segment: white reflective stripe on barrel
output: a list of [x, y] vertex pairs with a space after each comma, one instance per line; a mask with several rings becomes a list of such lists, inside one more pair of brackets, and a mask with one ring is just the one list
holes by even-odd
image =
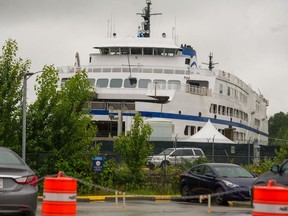
[[60, 201], [75, 202], [77, 198], [77, 195], [75, 194], [56, 193], [50, 193], [44, 192], [43, 195], [43, 201]]
[[254, 212], [269, 213], [280, 213], [285, 214], [285, 212], [288, 216], [288, 204], [265, 204], [253, 203], [253, 210]]

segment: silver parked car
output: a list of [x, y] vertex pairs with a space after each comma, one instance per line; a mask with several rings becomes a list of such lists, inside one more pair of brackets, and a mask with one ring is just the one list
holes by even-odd
[[148, 167], [152, 169], [156, 166], [162, 167], [167, 165], [174, 164], [180, 164], [184, 162], [185, 161], [192, 162], [196, 159], [200, 157], [205, 157], [205, 155], [201, 148], [189, 148], [186, 147], [182, 148], [168, 148], [156, 155], [148, 157], [148, 164], [147, 162]]
[[9, 149], [4, 147], [0, 147], [0, 215], [10, 215], [33, 216], [36, 214], [37, 205], [38, 187], [38, 179], [34, 172], [30, 169], [16, 153]]

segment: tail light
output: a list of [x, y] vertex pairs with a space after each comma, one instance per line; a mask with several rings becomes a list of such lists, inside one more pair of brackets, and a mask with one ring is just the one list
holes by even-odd
[[38, 179], [36, 175], [31, 175], [33, 176], [28, 176], [17, 178], [15, 180], [18, 184], [25, 185], [29, 184], [33, 186], [37, 186], [38, 184]]

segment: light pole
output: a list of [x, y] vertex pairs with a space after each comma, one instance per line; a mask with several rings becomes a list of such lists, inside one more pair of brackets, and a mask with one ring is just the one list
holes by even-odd
[[33, 75], [37, 73], [39, 73], [43, 71], [38, 71], [34, 73], [30, 72], [28, 72], [24, 74], [23, 85], [23, 108], [22, 125], [22, 158], [25, 163], [26, 160], [26, 120], [27, 102], [27, 80]]

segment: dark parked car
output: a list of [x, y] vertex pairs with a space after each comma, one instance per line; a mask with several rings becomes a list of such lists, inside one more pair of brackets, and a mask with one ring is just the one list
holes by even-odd
[[38, 186], [37, 187], [38, 181], [37, 177], [35, 174], [22, 160], [17, 154], [8, 148], [0, 147], [0, 215], [12, 215], [31, 216], [35, 216], [37, 206]]
[[267, 185], [268, 181], [271, 180], [275, 180], [277, 184], [288, 186], [288, 160], [286, 160], [280, 165], [275, 165], [271, 167], [270, 171], [267, 172], [261, 175], [257, 178], [253, 184], [254, 186], [257, 185]]
[[[204, 164], [196, 165], [180, 175], [180, 192], [182, 196], [204, 195], [216, 193], [220, 194], [211, 197], [215, 197], [216, 204], [223, 205], [227, 205], [229, 201], [247, 201], [251, 200], [251, 187], [256, 178], [252, 174], [242, 167], [235, 164], [221, 163], [206, 163]], [[237, 192], [230, 192], [235, 191]]]

